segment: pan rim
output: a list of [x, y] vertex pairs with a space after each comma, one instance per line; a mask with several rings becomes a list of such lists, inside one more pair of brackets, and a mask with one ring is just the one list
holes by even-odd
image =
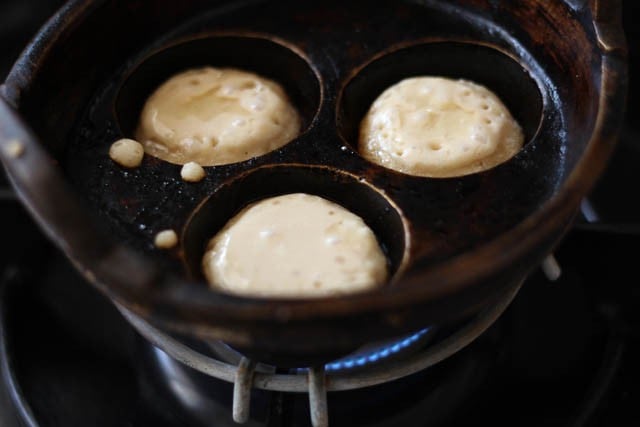
[[[206, 308], [210, 318], [248, 320], [273, 319], [274, 312], [286, 312], [288, 321], [298, 319], [323, 318], [391, 310], [428, 303], [462, 292], [485, 279], [493, 277], [513, 266], [535, 247], [548, 241], [558, 230], [558, 225], [548, 220], [554, 218], [571, 219], [579, 202], [589, 191], [605, 167], [614, 147], [623, 118], [617, 106], [624, 104], [628, 83], [627, 69], [625, 64], [626, 50], [619, 16], [596, 18], [603, 1], [589, 2], [594, 18], [593, 22], [600, 46], [602, 65], [598, 109], [592, 134], [574, 168], [550, 199], [525, 219], [510, 229], [474, 249], [460, 254], [419, 273], [420, 277], [402, 278], [403, 286], [394, 288], [392, 293], [383, 291], [337, 298], [322, 298], [310, 300], [269, 300], [213, 294], [205, 302], [186, 298], [175, 298], [175, 294], [159, 291], [154, 289], [131, 293], [124, 292], [130, 285], [113, 280], [108, 283], [99, 282], [98, 286], [111, 296], [138, 312], [147, 311], [141, 308], [155, 302], [167, 308], [176, 306], [197, 307], [198, 312]], [[0, 95], [15, 109], [19, 108], [22, 93], [37, 76], [40, 67], [64, 33], [73, 29], [74, 23], [99, 7], [105, 0], [70, 0], [42, 28], [20, 56], [0, 90]], [[40, 211], [38, 215], [47, 223], [48, 234], [81, 269], [93, 283], [97, 279], [88, 273], [98, 270], [99, 259], [94, 259], [92, 263], [78, 262], [77, 247], [61, 245], [65, 231], [48, 223], [52, 214]], [[18, 191], [21, 201], [29, 206], [33, 194], [27, 191]], [[28, 187], [27, 183], [19, 182], [8, 167], [12, 185]], [[180, 283], [182, 279], [165, 275], [162, 283]], [[406, 280], [430, 282], [430, 286], [411, 286]], [[619, 10], [620, 0], [611, 0], [606, 6]], [[53, 173], [60, 172], [51, 164], [46, 166]], [[3, 156], [6, 165], [16, 160]], [[513, 248], [507, 253], [503, 253], [504, 246]], [[173, 310], [158, 310], [165, 313]]]

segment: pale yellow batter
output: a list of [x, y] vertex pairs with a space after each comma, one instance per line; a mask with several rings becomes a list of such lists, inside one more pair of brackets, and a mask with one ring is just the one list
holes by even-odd
[[514, 156], [523, 147], [524, 137], [521, 128], [498, 97], [485, 87], [468, 81], [433, 77], [417, 77], [404, 80], [384, 91], [375, 101], [361, 124], [359, 146], [360, 153], [371, 161], [391, 169], [413, 175], [431, 177], [449, 177], [465, 175], [490, 169]]
[[346, 294], [369, 290], [382, 285], [387, 279], [387, 261], [373, 233], [361, 218], [334, 203], [317, 196], [297, 193], [266, 199], [249, 206], [239, 213], [210, 241], [203, 259], [203, 271], [212, 288], [237, 295], [264, 297], [317, 297]]
[[170, 249], [176, 246], [178, 242], [178, 236], [174, 230], [168, 229], [169, 230], [164, 230], [160, 232], [155, 236], [154, 241], [155, 246], [160, 249]]
[[148, 154], [176, 164], [195, 162], [203, 166], [219, 165], [243, 161], [279, 148], [297, 136], [300, 132], [301, 122], [299, 114], [291, 104], [287, 95], [279, 84], [249, 72], [233, 69], [217, 69], [208, 67], [183, 72], [171, 78], [157, 89], [147, 101], [142, 111], [136, 136]]
[[131, 168], [135, 168], [141, 165], [144, 155], [144, 149], [141, 144], [134, 140], [124, 138], [115, 142], [110, 146], [109, 155], [113, 161], [124, 167]]

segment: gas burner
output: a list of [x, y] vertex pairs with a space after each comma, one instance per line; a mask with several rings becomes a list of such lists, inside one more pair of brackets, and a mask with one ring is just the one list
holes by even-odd
[[[633, 287], [623, 286], [624, 279], [633, 269], [633, 253], [624, 249], [639, 244], [637, 237], [580, 230], [572, 232], [556, 254], [565, 271], [559, 282], [549, 283], [540, 272], [529, 279], [502, 317], [470, 345], [437, 364], [403, 378], [375, 386], [326, 394], [331, 426], [441, 425], [468, 426], [490, 422], [497, 427], [514, 425], [531, 426], [547, 425], [552, 418], [558, 426], [572, 425], [577, 417], [588, 419], [592, 426], [623, 427], [633, 413], [638, 397], [634, 387], [639, 374], [633, 361], [640, 356], [637, 335], [630, 333], [640, 322], [633, 308], [638, 305]], [[2, 330], [3, 389], [10, 391], [10, 405], [22, 413], [7, 421], [8, 412], [2, 413], [2, 427], [49, 425], [52, 418], [67, 426], [113, 427], [127, 421], [133, 426], [188, 427], [232, 426], [233, 381], [237, 367], [208, 346], [196, 347], [206, 360], [216, 357], [228, 372], [227, 380], [219, 380], [186, 366], [133, 332], [132, 328], [112, 306], [81, 279], [63, 257], [44, 245], [39, 259], [49, 260], [41, 269], [25, 266], [15, 267], [19, 274], [3, 286], [0, 326]], [[248, 426], [309, 426], [309, 397], [302, 386], [298, 394], [252, 388]], [[400, 357], [405, 362], [445, 344], [455, 330], [440, 329], [427, 333], [428, 339]], [[347, 373], [327, 372], [328, 389], [355, 376], [370, 375], [370, 369], [379, 369], [377, 364]], [[257, 363], [254, 383], [275, 373]], [[282, 376], [309, 377], [307, 372], [276, 371]], [[381, 366], [392, 368], [402, 361], [386, 359]], [[593, 252], [592, 247], [608, 247], [608, 253]], [[44, 243], [37, 233], [28, 241]]]
[[[196, 350], [154, 327], [125, 308], [118, 306], [122, 314], [141, 335], [157, 348], [154, 354], [166, 377], [174, 379], [179, 368], [170, 358], [203, 374], [233, 384], [232, 416], [234, 421], [245, 424], [250, 418], [250, 408], [252, 388], [279, 392], [308, 393], [311, 423], [315, 427], [328, 426], [327, 392], [353, 390], [387, 383], [412, 375], [438, 363], [464, 348], [489, 328], [511, 303], [522, 285], [518, 284], [503, 295], [496, 303], [479, 314], [462, 327], [435, 343], [423, 347], [411, 355], [409, 350], [415, 347], [418, 342], [424, 342], [434, 328], [427, 328], [389, 343], [373, 345], [346, 357], [323, 366], [304, 369], [294, 369], [289, 373], [281, 373], [280, 369], [257, 363], [243, 356], [237, 364], [231, 364]], [[177, 385], [172, 380], [168, 382], [176, 394], [182, 395], [189, 388]], [[225, 354], [234, 354], [232, 350], [226, 349]], [[391, 355], [405, 356], [395, 358]], [[213, 348], [220, 348], [220, 343]]]
[[[358, 351], [338, 360], [325, 364], [324, 369], [326, 372], [337, 371], [356, 371], [370, 366], [381, 361], [398, 359], [416, 351], [426, 344], [435, 331], [435, 328], [429, 327], [401, 338], [384, 342], [372, 344], [364, 347]], [[233, 365], [238, 365], [244, 356], [222, 341], [214, 341], [207, 344], [219, 359]], [[276, 367], [263, 364], [263, 369], [268, 370], [275, 371]], [[301, 373], [307, 372], [309, 368], [298, 368], [297, 371]]]

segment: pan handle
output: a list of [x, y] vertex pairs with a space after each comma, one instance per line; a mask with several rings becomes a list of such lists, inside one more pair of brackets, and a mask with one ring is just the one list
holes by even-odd
[[95, 278], [101, 278], [120, 291], [130, 293], [146, 288], [155, 281], [158, 273], [157, 267], [135, 252], [116, 243], [113, 237], [100, 228], [83, 201], [64, 178], [56, 160], [45, 150], [35, 135], [24, 122], [14, 109], [0, 95], [0, 158], [18, 197], [44, 232], [70, 259], [89, 281], [96, 284], [101, 290], [106, 291], [106, 287]]
[[572, 10], [581, 12], [588, 8], [590, 11], [594, 21], [594, 27], [599, 47], [606, 53], [619, 52], [626, 53], [626, 41], [622, 27], [622, 0], [563, 0]]
[[626, 53], [626, 40], [622, 26], [622, 0], [591, 0], [590, 5], [594, 19], [596, 34], [599, 46], [604, 52], [611, 53], [617, 52]]

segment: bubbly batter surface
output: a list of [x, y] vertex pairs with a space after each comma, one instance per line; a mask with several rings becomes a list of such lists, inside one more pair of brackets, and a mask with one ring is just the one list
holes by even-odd
[[519, 125], [499, 98], [485, 87], [466, 80], [454, 80], [438, 77], [417, 77], [404, 80], [384, 91], [375, 101], [361, 124], [360, 131], [359, 150], [365, 158], [382, 166], [412, 175], [431, 177], [449, 177], [465, 175], [490, 169], [506, 161], [519, 152], [524, 142], [524, 135]]
[[373, 289], [383, 284], [387, 278], [387, 261], [374, 234], [361, 218], [338, 205], [317, 196], [296, 193], [263, 200], [247, 207], [232, 219], [210, 242], [203, 258], [203, 271], [212, 288], [239, 295], [263, 297], [317, 297], [353, 293]]
[[239, 162], [275, 150], [295, 138], [300, 133], [301, 121], [300, 116], [279, 84], [250, 72], [234, 69], [219, 69], [208, 67], [185, 71], [171, 78], [159, 87], [147, 101], [142, 111], [136, 136], [148, 154], [176, 164], [195, 162], [203, 166], [209, 166]]

